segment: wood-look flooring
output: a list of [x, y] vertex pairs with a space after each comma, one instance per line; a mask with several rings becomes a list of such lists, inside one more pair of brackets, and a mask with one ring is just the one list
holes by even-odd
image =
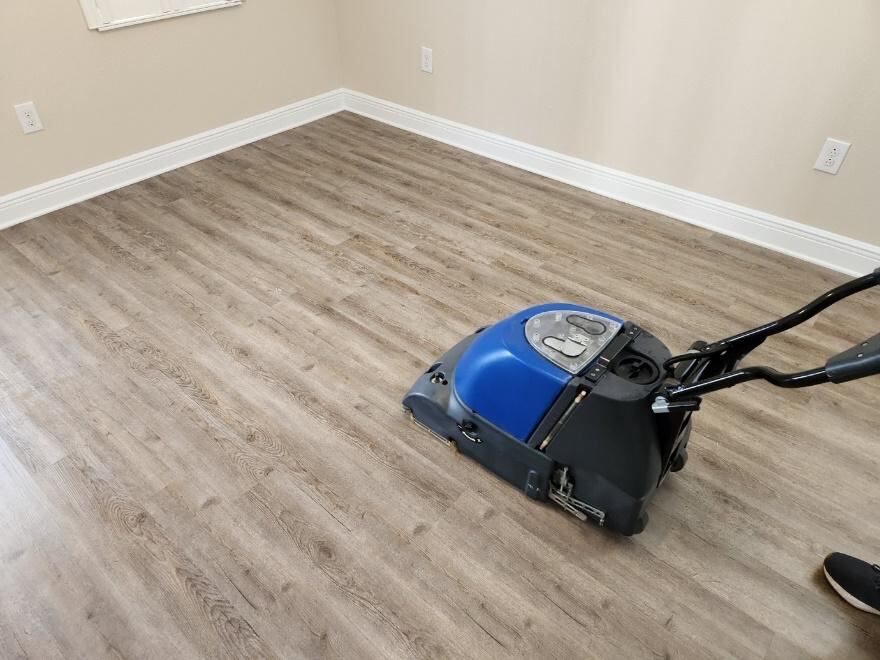
[[[530, 304], [561, 299], [588, 304], [634, 320], [682, 351], [696, 338], [716, 339], [783, 314], [847, 278], [820, 268], [532, 175], [350, 114], [340, 114], [0, 232], [0, 656], [18, 658], [507, 658], [880, 658], [880, 618], [856, 612], [829, 590], [820, 573], [821, 560], [832, 549], [880, 560], [880, 379], [790, 392], [755, 383], [708, 397], [697, 419], [687, 469], [667, 480], [653, 504], [649, 528], [637, 538], [621, 538], [526, 497], [414, 426], [401, 412], [400, 398], [426, 365], [465, 334]], [[787, 338], [773, 339], [750, 360], [785, 368], [811, 367], [879, 330], [880, 294], [867, 293], [833, 308]]]

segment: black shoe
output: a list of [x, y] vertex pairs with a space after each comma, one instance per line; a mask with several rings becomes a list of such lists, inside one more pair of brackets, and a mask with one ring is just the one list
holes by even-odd
[[827, 580], [837, 593], [852, 606], [869, 613], [880, 615], [880, 567], [841, 553], [832, 553], [824, 560], [824, 570]]

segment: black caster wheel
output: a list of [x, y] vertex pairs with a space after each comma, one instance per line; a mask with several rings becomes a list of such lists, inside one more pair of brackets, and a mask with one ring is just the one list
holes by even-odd
[[682, 449], [678, 454], [674, 460], [670, 468], [671, 472], [678, 472], [682, 470], [685, 466], [687, 462], [688, 458], [688, 454], [687, 449]]

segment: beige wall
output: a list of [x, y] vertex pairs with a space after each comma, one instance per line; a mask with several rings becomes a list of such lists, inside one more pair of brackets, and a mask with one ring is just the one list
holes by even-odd
[[[554, 150], [880, 245], [880, 85], [880, 3], [875, 0], [737, 0], [552, 0], [339, 0], [344, 82], [347, 87]], [[835, 177], [811, 170], [826, 136], [854, 142], [841, 173]], [[433, 77], [419, 72], [419, 46], [434, 48], [435, 72]]]
[[[0, 195], [187, 136], [344, 85], [348, 87], [544, 147], [880, 245], [879, 205], [875, 197], [880, 163], [880, 1], [861, 0], [833, 3], [822, 0], [663, 0], [335, 0], [246, 0], [245, 6], [101, 33], [87, 30], [77, 0], [1, 0], [0, 5]], [[829, 135], [855, 143], [840, 175], [834, 177], [811, 170], [821, 142]], [[34, 99], [48, 130], [26, 137], [19, 128], [11, 105]], [[419, 46], [435, 48], [435, 75], [418, 71]]]
[[[87, 29], [78, 0], [1, 0], [0, 5], [0, 195], [181, 138], [339, 87], [340, 78], [336, 3], [326, 0], [247, 0], [243, 6], [99, 33]], [[24, 136], [11, 106], [29, 100], [35, 101], [47, 130]]]

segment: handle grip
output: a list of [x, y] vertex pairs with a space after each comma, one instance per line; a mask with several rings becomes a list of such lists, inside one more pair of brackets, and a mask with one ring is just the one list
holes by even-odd
[[862, 343], [829, 359], [825, 367], [830, 381], [834, 383], [842, 383], [872, 375], [880, 374], [880, 333]]

